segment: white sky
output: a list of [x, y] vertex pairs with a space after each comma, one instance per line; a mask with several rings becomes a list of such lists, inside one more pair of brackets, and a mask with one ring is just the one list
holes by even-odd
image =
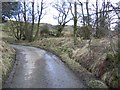
[[[53, 15], [56, 16], [58, 15], [58, 13], [56, 9], [51, 6], [53, 5], [49, 3], [54, 3], [56, 1], [61, 1], [59, 0], [45, 0], [47, 4], [49, 4], [48, 8], [46, 10], [47, 13], [41, 21], [41, 23], [48, 23], [53, 25], [57, 25], [58, 24], [57, 19], [56, 21], [53, 17]], [[95, 5], [96, 0], [89, 0], [90, 4], [90, 6], [89, 6], [91, 9], [92, 5], [91, 4], [94, 4]], [[113, 4], [114, 4], [120, 1], [120, 0], [107, 0], [105, 1], [109, 1]], [[72, 21], [67, 24], [69, 25], [73, 25], [73, 21]], [[81, 2], [85, 2], [87, 0], [80, 0]], [[101, 3], [100, 2], [103, 0], [98, 0], [99, 2], [99, 6]], [[39, 2], [42, 0], [34, 0], [35, 2], [39, 1]], [[28, 1], [34, 1], [32, 0], [25, 0]], [[5, 0], [7, 1], [11, 1], [13, 0]], [[20, 1], [25, 1], [23, 0], [17, 0]], [[75, 0], [70, 0], [73, 1]], [[4, 1], [6, 1], [4, 0], [2, 0]], [[91, 12], [91, 11], [90, 10], [90, 12]], [[79, 22], [79, 21], [78, 20], [78, 22]]]
[[[59, 24], [56, 22], [58, 21], [54, 19], [53, 16], [53, 15], [57, 15], [58, 12], [51, 6], [53, 5], [50, 5], [47, 9], [47, 15], [45, 16], [44, 17], [41, 21], [41, 23], [49, 23], [54, 25]], [[109, 0], [112, 4], [114, 4], [120, 1], [120, 0]], [[47, 0], [47, 3], [55, 2], [55, 0]], [[90, 3], [95, 3], [97, 1], [95, 0], [89, 0]], [[69, 22], [68, 24], [72, 25], [73, 23], [73, 21]], [[81, 2], [85, 2], [87, 0], [80, 0]], [[99, 2], [103, 0], [98, 0]], [[106, 0], [106, 1], [107, 1], [107, 0]]]

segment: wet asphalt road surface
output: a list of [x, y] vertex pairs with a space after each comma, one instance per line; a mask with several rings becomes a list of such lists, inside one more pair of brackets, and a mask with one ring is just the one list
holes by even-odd
[[66, 65], [56, 56], [55, 55], [44, 50], [33, 47], [17, 45], [12, 45], [17, 51], [16, 56], [17, 64], [15, 70], [14, 76], [12, 76], [12, 78], [7, 80], [5, 86], [4, 84], [4, 88], [85, 88], [85, 87], [81, 81]]

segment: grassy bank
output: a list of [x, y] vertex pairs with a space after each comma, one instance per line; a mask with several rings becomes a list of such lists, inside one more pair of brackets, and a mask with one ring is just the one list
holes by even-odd
[[[68, 67], [74, 71], [81, 79], [82, 77], [82, 79], [87, 86], [94, 88], [107, 88], [106, 84], [101, 80], [96, 78], [93, 72], [89, 72], [91, 71], [89, 70], [85, 67], [87, 64], [91, 65], [89, 64], [94, 65], [90, 63], [92, 62], [87, 62], [87, 60], [85, 60], [90, 57], [86, 56], [89, 52], [88, 44], [87, 43], [89, 42], [85, 41], [81, 42], [79, 39], [78, 42], [79, 44], [76, 46], [74, 46], [73, 41], [73, 39], [69, 37], [67, 38], [62, 37], [64, 38], [62, 38], [42, 38], [33, 42], [29, 43], [24, 42], [16, 43], [19, 44], [28, 45], [37, 47], [42, 48], [49, 51], [54, 53], [58, 55], [59, 57], [60, 55], [61, 60], [68, 65]], [[85, 56], [87, 58], [83, 60], [82, 58], [79, 57], [83, 57]], [[78, 62], [79, 59], [80, 61], [81, 59], [82, 63]], [[103, 57], [98, 57], [100, 58], [104, 57], [102, 56]], [[89, 67], [88, 65], [87, 67]]]
[[5, 41], [2, 39], [8, 37], [8, 35], [2, 31], [2, 26], [0, 26], [0, 56], [1, 54], [0, 63], [0, 88], [2, 88], [2, 84], [4, 83], [8, 76], [11, 70], [15, 59], [14, 60], [15, 53], [14, 49], [11, 48], [9, 44]]

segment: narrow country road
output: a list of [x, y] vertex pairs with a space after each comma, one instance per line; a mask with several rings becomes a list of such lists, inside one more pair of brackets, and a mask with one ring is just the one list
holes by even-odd
[[16, 55], [17, 64], [15, 70], [14, 76], [12, 76], [12, 78], [7, 80], [6, 85], [5, 83], [4, 88], [85, 88], [85, 87], [79, 78], [63, 63], [58, 57], [53, 54], [38, 48], [26, 46], [16, 45], [12, 45], [12, 47], [13, 47], [17, 50]]

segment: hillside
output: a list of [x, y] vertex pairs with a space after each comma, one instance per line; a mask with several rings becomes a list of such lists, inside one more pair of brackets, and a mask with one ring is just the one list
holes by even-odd
[[[112, 41], [108, 38], [110, 37], [104, 37], [100, 39], [98, 39], [92, 38], [90, 46], [89, 45], [89, 40], [83, 40], [82, 38], [78, 37], [77, 41], [77, 45], [75, 46], [73, 41], [73, 37], [71, 37], [71, 36], [73, 32], [70, 32], [73, 30], [68, 30], [73, 27], [71, 26], [66, 26], [64, 31], [63, 32], [64, 37], [51, 37], [45, 38], [47, 37], [41, 37], [36, 40], [32, 42], [25, 41], [21, 41], [13, 40], [13, 37], [11, 36], [10, 35], [11, 39], [7, 38], [5, 38], [5, 40], [11, 43], [23, 45], [28, 45], [37, 47], [42, 48], [46, 50], [54, 53], [58, 56], [60, 56], [63, 62], [67, 64], [69, 68], [70, 68], [81, 77], [82, 77], [83, 81], [85, 81], [86, 85], [93, 88], [105, 88], [107, 84], [107, 86], [115, 88], [119, 86], [118, 79], [119, 81], [119, 77], [117, 73], [118, 71], [118, 67], [116, 63], [117, 61], [114, 60], [113, 56], [114, 52], [112, 51], [116, 51], [118, 49], [117, 44], [118, 39], [115, 35], [112, 39]], [[44, 25], [42, 26], [47, 25], [48, 28], [49, 26], [49, 30], [55, 30], [55, 26], [53, 26], [49, 24], [41, 24]], [[8, 33], [10, 36], [9, 31], [9, 30], [5, 33]], [[84, 74], [78, 74], [81, 73], [81, 72]], [[112, 44], [110, 43], [112, 42]]]
[[[64, 62], [74, 71], [81, 72], [84, 74], [79, 76], [84, 77], [85, 81], [88, 82], [92, 82], [92, 79], [94, 83], [89, 83], [91, 84], [87, 83], [89, 85], [93, 85], [94, 88], [95, 87], [100, 87], [99, 86], [100, 82], [98, 85], [98, 86], [96, 84], [98, 83], [97, 81], [95, 82], [93, 78], [91, 77], [95, 77], [101, 80], [111, 87], [117, 87], [119, 85], [117, 79], [114, 78], [114, 75], [116, 75], [118, 71], [117, 67], [114, 66], [117, 64], [112, 63], [109, 59], [107, 62], [107, 55], [112, 55], [110, 44], [110, 42], [108, 38], [97, 39], [93, 39], [91, 43], [91, 57], [90, 55], [88, 43], [88, 41], [86, 40], [81, 41], [79, 38], [77, 47], [74, 46], [72, 38], [68, 37], [69, 38], [64, 38], [64, 37], [62, 38], [43, 38], [33, 42], [29, 43], [21, 43], [24, 45], [31, 45], [33, 46], [43, 48], [52, 51], [61, 57], [63, 61]], [[114, 41], [115, 49], [117, 49], [117, 39], [115, 36]], [[94, 85], [95, 84], [97, 86], [94, 86]], [[19, 44], [21, 44], [20, 42]]]

